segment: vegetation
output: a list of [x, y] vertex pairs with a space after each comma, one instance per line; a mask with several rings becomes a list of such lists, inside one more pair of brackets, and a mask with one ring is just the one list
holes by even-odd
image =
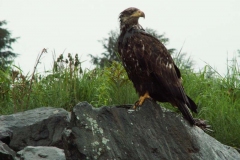
[[[87, 101], [96, 107], [117, 105], [124, 104], [131, 104], [136, 101], [138, 97], [121, 64], [117, 62], [113, 62], [111, 66], [107, 67], [90, 70], [86, 70], [82, 71], [80, 62], [77, 54], [73, 57], [70, 53], [66, 59], [61, 54], [56, 61], [53, 70], [46, 76], [36, 74], [24, 76], [19, 68], [13, 71], [8, 70], [4, 71], [0, 71], [0, 114], [9, 114], [34, 108], [45, 106], [62, 107], [69, 111], [78, 103], [82, 101]], [[227, 75], [222, 77], [208, 65], [203, 70], [198, 73], [194, 73], [191, 69], [182, 69], [183, 82], [186, 92], [192, 97], [199, 107], [199, 113], [196, 117], [208, 120], [211, 125], [214, 132], [210, 134], [223, 143], [235, 147], [240, 147], [240, 139], [239, 135], [240, 129], [240, 101], [239, 70], [236, 57], [229, 63]], [[47, 50], [43, 50], [43, 55]], [[162, 106], [167, 106], [165, 102]], [[172, 109], [173, 107], [168, 107]]]
[[[32, 74], [23, 75], [21, 69], [13, 66], [0, 70], [0, 115], [5, 114], [10, 114], [35, 108], [44, 106], [61, 107], [69, 111], [78, 103], [82, 101], [87, 101], [96, 107], [126, 104], [133, 104], [138, 98], [134, 88], [125, 71], [116, 55], [116, 36], [114, 32], [110, 32], [109, 38], [101, 41], [106, 51], [100, 59], [95, 57], [96, 63], [98, 67], [92, 70], [82, 70], [80, 61], [77, 54], [75, 55], [68, 54], [66, 59], [62, 54], [56, 59], [52, 70], [43, 75], [37, 74], [36, 69], [39, 64], [42, 55], [48, 53], [44, 48], [37, 60]], [[178, 67], [180, 67], [183, 78], [183, 85], [188, 95], [196, 102], [199, 107], [199, 114], [193, 116], [208, 120], [214, 131], [211, 135], [224, 144], [240, 148], [240, 139], [239, 135], [240, 131], [240, 86], [239, 82], [240, 78], [240, 73], [238, 63], [236, 57], [228, 61], [227, 74], [222, 76], [207, 64], [204, 69], [195, 74], [192, 68], [192, 60], [180, 51], [179, 53], [172, 49], [170, 51]], [[151, 32], [166, 44], [169, 40], [162, 35], [158, 35], [153, 29], [148, 31]], [[162, 106], [175, 110], [171, 105], [164, 103]], [[106, 61], [109, 65], [104, 65]]]
[[8, 23], [5, 21], [0, 21], [0, 70], [5, 70], [9, 67], [13, 60], [17, 55], [17, 54], [12, 52], [12, 46], [11, 48], [12, 43], [16, 42], [17, 38], [11, 38], [11, 34], [7, 29], [3, 28], [3, 25], [5, 25]]
[[[34, 68], [33, 74], [24, 76], [19, 68], [12, 71], [8, 70], [5, 72], [1, 71], [0, 74], [0, 107], [0, 114], [9, 114], [34, 108], [45, 106], [50, 106], [61, 107], [69, 110], [80, 101], [87, 101], [97, 107], [105, 105], [109, 105], [127, 103], [135, 101], [137, 97], [133, 88], [132, 85], [128, 79], [126, 74], [120, 63], [114, 62], [112, 66], [101, 69], [97, 68], [93, 70], [89, 71], [88, 70], [82, 71], [80, 62], [77, 53], [74, 58], [70, 53], [66, 59], [61, 54], [54, 63], [54, 67], [52, 71], [45, 76], [36, 74]], [[38, 66], [42, 54], [46, 52], [45, 48], [38, 58], [35, 68]], [[121, 87], [121, 91], [117, 89]]]
[[235, 63], [231, 64], [233, 65], [228, 66], [228, 71], [232, 72], [231, 74], [227, 74], [225, 77], [221, 77], [218, 73], [211, 68], [211, 66], [205, 66], [204, 70], [196, 74], [192, 72], [183, 71], [183, 78], [184, 86], [186, 91], [195, 101], [199, 107], [199, 114], [195, 115], [202, 119], [206, 119], [212, 126], [214, 132], [210, 134], [221, 142], [228, 145], [240, 148], [240, 139], [239, 135], [240, 127], [240, 118], [239, 120], [240, 112], [240, 100], [239, 71]]

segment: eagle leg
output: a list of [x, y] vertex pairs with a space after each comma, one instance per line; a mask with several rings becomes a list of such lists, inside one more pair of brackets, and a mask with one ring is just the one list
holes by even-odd
[[150, 98], [151, 100], [151, 98], [148, 92], [147, 92], [142, 96], [140, 96], [139, 100], [135, 102], [135, 105], [134, 103], [133, 109], [135, 109], [139, 106], [142, 105], [145, 100], [145, 99]]

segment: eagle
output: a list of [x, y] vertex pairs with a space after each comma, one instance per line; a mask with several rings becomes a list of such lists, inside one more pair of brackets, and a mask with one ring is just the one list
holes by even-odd
[[[153, 99], [155, 101], [164, 102], [168, 102], [177, 107], [181, 112], [186, 120], [192, 125], [198, 125], [199, 123], [193, 117], [190, 110], [197, 113], [197, 106], [191, 98], [187, 96], [182, 85], [181, 78], [181, 74], [179, 68], [175, 64], [171, 56], [166, 48], [158, 39], [151, 35], [145, 32], [143, 28], [138, 22], [140, 17], [146, 18], [144, 12], [134, 7], [130, 7], [121, 12], [119, 16], [120, 26], [120, 34], [118, 38], [118, 53], [119, 53], [124, 67], [127, 73], [129, 78], [132, 82], [140, 98], [134, 105], [134, 109], [143, 104], [144, 100], [147, 98]], [[201, 121], [200, 124], [205, 126], [205, 122]]]

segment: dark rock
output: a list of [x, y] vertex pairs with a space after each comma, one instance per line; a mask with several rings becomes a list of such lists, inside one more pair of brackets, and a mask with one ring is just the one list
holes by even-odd
[[[179, 159], [203, 159], [222, 159], [233, 160], [240, 159], [240, 154], [234, 149], [220, 143], [195, 126], [191, 126], [181, 116], [169, 111], [164, 110], [154, 102], [148, 100], [136, 111], [129, 109], [129, 105], [114, 107], [108, 107], [94, 108], [86, 102], [81, 103], [74, 107], [71, 116], [71, 120], [69, 123], [69, 113], [63, 109], [55, 108], [40, 108], [6, 116], [0, 116], [0, 160], [6, 160], [51, 159], [65, 159], [65, 155], [67, 160], [98, 159], [102, 160], [113, 159], [149, 160], [162, 159], [172, 160]], [[15, 151], [19, 151], [15, 158]], [[64, 148], [64, 153], [60, 148]], [[59, 148], [53, 147], [48, 146], [56, 146]], [[32, 147], [34, 146], [42, 146], [40, 147]]]
[[61, 138], [62, 132], [69, 122], [69, 113], [65, 110], [61, 108], [41, 107], [43, 108], [39, 108], [22, 112], [16, 114], [0, 116], [0, 140], [9, 145], [9, 147], [16, 151], [22, 150], [25, 146], [56, 146], [62, 149], [62, 143]]
[[16, 156], [15, 150], [14, 152], [11, 148], [7, 147], [9, 146], [7, 145], [1, 141], [0, 142], [0, 160], [14, 160], [15, 154]]
[[119, 107], [110, 107], [94, 108], [86, 102], [81, 103], [74, 107], [71, 116], [70, 127], [66, 128], [63, 135], [64, 151], [68, 160], [89, 159], [98, 159], [103, 160], [112, 159], [147, 160], [145, 159], [154, 160], [158, 159], [165, 160], [169, 160], [182, 159], [186, 160], [191, 159], [203, 160], [210, 159], [220, 159], [233, 160], [240, 159], [240, 155], [236, 150], [231, 147], [226, 146], [220, 143], [216, 140], [208, 135], [199, 128], [195, 126], [190, 126], [180, 115], [167, 111], [163, 111], [161, 107], [154, 102], [147, 100], [137, 111], [133, 111]]
[[55, 147], [45, 147], [41, 146], [35, 147], [29, 146], [27, 147], [26, 147], [22, 150], [17, 153], [17, 155], [16, 160], [66, 160], [65, 155], [63, 150]]

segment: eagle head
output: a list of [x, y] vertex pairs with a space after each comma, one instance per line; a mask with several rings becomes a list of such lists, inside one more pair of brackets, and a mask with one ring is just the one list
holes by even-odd
[[134, 25], [138, 24], [138, 20], [140, 16], [141, 17], [145, 18], [145, 16], [144, 12], [143, 12], [140, 10], [136, 8], [132, 7], [131, 7], [129, 8], [128, 8], [121, 12], [119, 16], [120, 23], [121, 27], [123, 25]]

